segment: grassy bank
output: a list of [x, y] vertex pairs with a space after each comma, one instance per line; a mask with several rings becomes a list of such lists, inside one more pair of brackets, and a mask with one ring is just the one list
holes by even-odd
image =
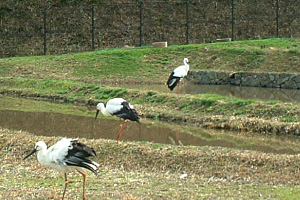
[[188, 57], [191, 63], [190, 70], [212, 70], [235, 71], [274, 72], [300, 72], [299, 61], [299, 57], [300, 53], [299, 48], [300, 39], [270, 39], [268, 40], [240, 41], [228, 43], [217, 43], [175, 46], [171, 46], [167, 48], [151, 48], [151, 47], [127, 49], [110, 49], [99, 51], [62, 55], [8, 58], [0, 59], [0, 76], [13, 77], [42, 78], [50, 78], [76, 80], [92, 82], [120, 82], [124, 81], [139, 82], [147, 82], [164, 83], [171, 70], [175, 67], [181, 65], [184, 57]]
[[[89, 173], [88, 178], [87, 195], [89, 199], [123, 199], [127, 200], [138, 199], [299, 199], [299, 155], [287, 155], [267, 154], [258, 152], [215, 147], [189, 147], [165, 145], [158, 145], [150, 143], [142, 143], [122, 142], [118, 144], [114, 141], [101, 139], [89, 140], [82, 138], [81, 140], [94, 148], [98, 154], [94, 160], [100, 163], [99, 175], [97, 177]], [[21, 159], [33, 148], [36, 141], [42, 140], [51, 145], [56, 142], [59, 138], [40, 136], [35, 136], [29, 133], [4, 129], [0, 129], [0, 156], [4, 158], [1, 167], [3, 172], [1, 176], [1, 188], [0, 197], [4, 199], [50, 199], [57, 199], [61, 197], [64, 184], [63, 176], [52, 170], [39, 166], [34, 155], [26, 161]], [[81, 174], [72, 173], [69, 177], [71, 182], [67, 195], [68, 199], [81, 199]], [[186, 178], [179, 178], [184, 173], [188, 174]]]
[[0, 78], [1, 87], [0, 93], [13, 96], [40, 99], [59, 102], [80, 104], [90, 106], [95, 106], [97, 102], [106, 101], [111, 98], [122, 97], [133, 103], [141, 116], [149, 118], [170, 121], [211, 128], [251, 131], [263, 133], [282, 134], [290, 134], [299, 135], [300, 121], [300, 104], [276, 102], [272, 101], [267, 102], [226, 97], [214, 94], [183, 95], [160, 93], [152, 91], [144, 91], [136, 89], [114, 88], [92, 83], [85, 83], [80, 81], [68, 80], [44, 79], [16, 78]]

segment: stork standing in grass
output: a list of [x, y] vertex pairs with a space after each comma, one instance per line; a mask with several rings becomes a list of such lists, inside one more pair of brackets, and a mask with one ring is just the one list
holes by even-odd
[[139, 123], [140, 123], [140, 118], [137, 112], [132, 105], [122, 98], [114, 98], [109, 100], [106, 104], [102, 103], [98, 103], [96, 107], [97, 111], [96, 112], [95, 120], [97, 118], [99, 111], [105, 116], [115, 116], [125, 120], [124, 125], [121, 123], [120, 125], [120, 129], [117, 138], [118, 142], [120, 140], [122, 133], [122, 131], [127, 124], [131, 121], [135, 121]]
[[86, 179], [86, 175], [85, 173], [86, 169], [92, 172], [97, 175], [96, 169], [97, 171], [99, 164], [95, 162], [88, 159], [87, 158], [91, 156], [97, 156], [93, 148], [89, 147], [75, 139], [71, 139], [63, 138], [55, 144], [49, 148], [47, 148], [47, 145], [42, 141], [37, 142], [34, 149], [26, 156], [25, 155], [24, 160], [36, 152], [37, 152], [37, 158], [39, 162], [43, 165], [54, 169], [60, 172], [64, 173], [65, 179], [65, 186], [62, 199], [64, 199], [67, 187], [69, 185], [67, 177], [67, 173], [76, 170], [83, 176], [83, 199], [86, 199], [85, 191]]
[[180, 83], [182, 79], [186, 76], [189, 70], [188, 58], [184, 58], [183, 61], [184, 65], [178, 67], [173, 70], [173, 71], [170, 75], [166, 84], [168, 85], [168, 87], [171, 91], [178, 86], [178, 92], [179, 94], [180, 87]]

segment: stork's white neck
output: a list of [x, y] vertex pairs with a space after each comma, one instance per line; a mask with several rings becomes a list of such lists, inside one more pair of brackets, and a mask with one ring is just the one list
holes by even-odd
[[186, 57], [183, 61], [184, 65], [190, 65], [188, 63], [188, 59]]
[[101, 113], [105, 116], [111, 116], [111, 115], [106, 108], [104, 104], [105, 103], [100, 103], [97, 105], [97, 109], [101, 111]]
[[43, 145], [40, 145], [37, 153], [37, 158], [40, 163], [47, 166], [47, 162], [48, 162], [47, 158], [48, 148], [47, 150], [47, 146], [44, 142]]

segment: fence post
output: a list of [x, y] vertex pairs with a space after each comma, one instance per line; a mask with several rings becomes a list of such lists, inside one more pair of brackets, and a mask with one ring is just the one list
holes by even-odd
[[232, 41], [235, 41], [236, 37], [235, 39], [236, 36], [235, 35], [235, 27], [236, 23], [235, 25], [236, 21], [235, 10], [236, 10], [235, 5], [235, 0], [232, 0], [232, 36], [231, 37]]
[[140, 46], [144, 45], [143, 44], [143, 2], [144, 1], [140, 0], [139, 4], [140, 12]]
[[280, 9], [279, 0], [277, 0], [276, 3], [276, 28], [277, 38], [281, 37], [280, 36], [280, 29], [279, 25], [280, 15]]
[[95, 7], [96, 6], [92, 5], [92, 31], [91, 29], [92, 35], [92, 50], [96, 49], [95, 48]]
[[189, 44], [189, 0], [186, 0], [186, 44]]
[[45, 8], [43, 13], [44, 15], [44, 28], [43, 26], [44, 32], [43, 36], [44, 42], [44, 55], [48, 54], [47, 53], [47, 8]]

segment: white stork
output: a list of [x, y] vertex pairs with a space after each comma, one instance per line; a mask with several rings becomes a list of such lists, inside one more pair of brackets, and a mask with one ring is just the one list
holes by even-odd
[[132, 105], [122, 98], [112, 98], [114, 99], [110, 99], [106, 104], [106, 105], [103, 103], [98, 103], [96, 107], [97, 111], [96, 112], [95, 120], [97, 118], [99, 111], [105, 116], [115, 116], [123, 119], [124, 121], [125, 119], [124, 126], [121, 122], [120, 126], [120, 129], [117, 138], [118, 142], [120, 140], [122, 133], [122, 131], [126, 125], [127, 123], [128, 125], [129, 121], [135, 121], [139, 123], [140, 123], [140, 118], [137, 112]]
[[44, 141], [40, 141], [36, 143], [35, 147], [29, 154], [24, 157], [24, 160], [36, 152], [37, 152], [37, 158], [40, 164], [54, 169], [60, 172], [64, 173], [65, 179], [65, 186], [62, 199], [64, 199], [67, 187], [69, 185], [67, 177], [67, 173], [76, 170], [83, 176], [83, 199], [86, 199], [85, 191], [86, 179], [86, 175], [85, 173], [86, 169], [92, 172], [97, 175], [96, 169], [97, 171], [99, 164], [95, 162], [88, 159], [87, 158], [91, 156], [97, 156], [93, 148], [89, 147], [75, 139], [63, 138], [55, 144], [48, 149]]
[[188, 58], [184, 58], [183, 61], [184, 65], [178, 67], [174, 69], [172, 73], [170, 75], [167, 81], [168, 88], [172, 91], [177, 85], [178, 87], [178, 91], [180, 88], [180, 82], [187, 74], [189, 70]]

